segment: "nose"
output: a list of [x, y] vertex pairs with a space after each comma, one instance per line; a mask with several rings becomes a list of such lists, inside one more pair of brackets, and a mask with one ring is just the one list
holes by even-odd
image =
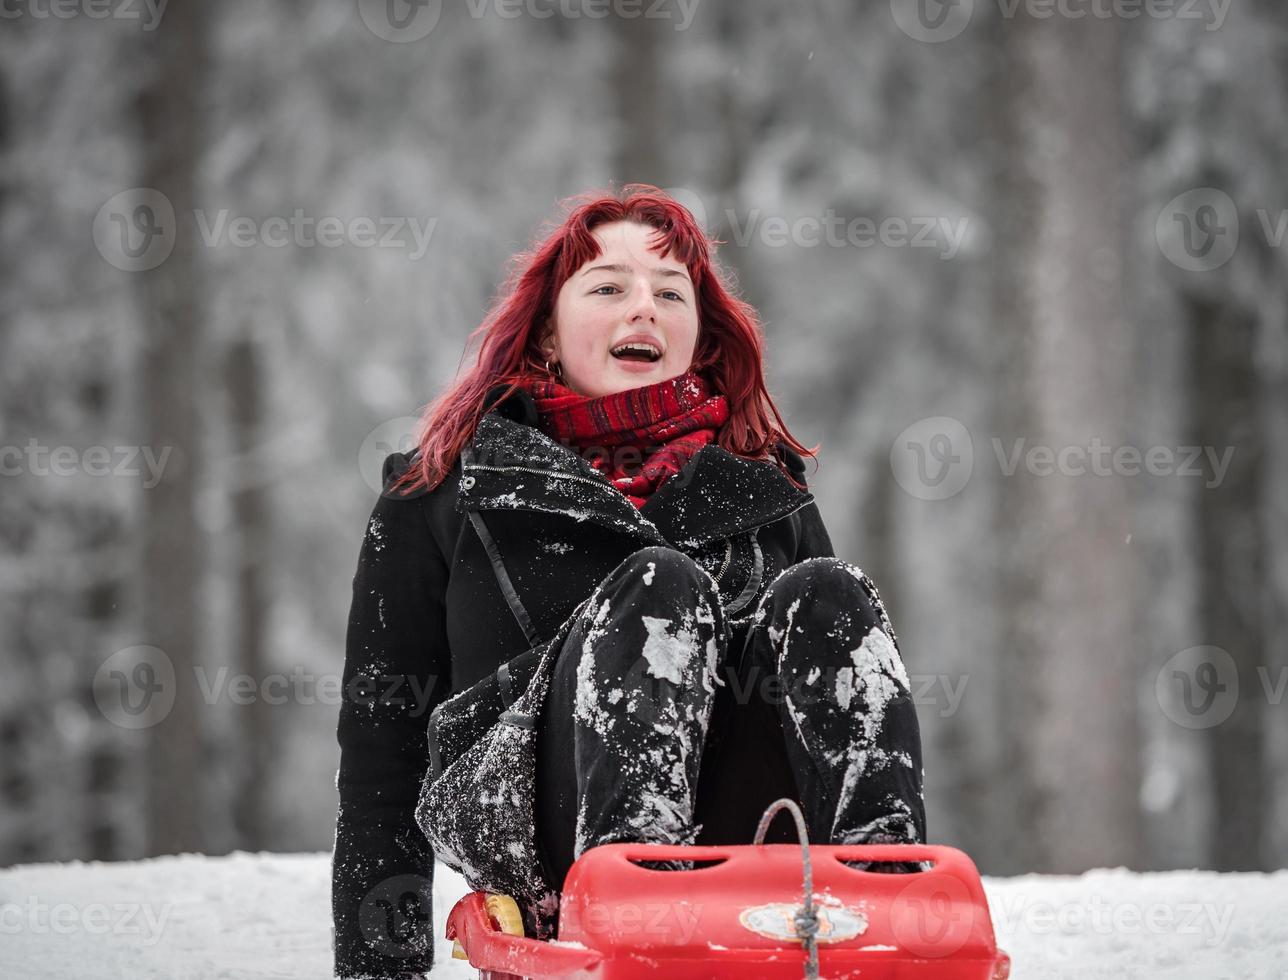
[[634, 287], [628, 320], [632, 323], [643, 321], [651, 323], [656, 323], [656, 305], [650, 282], [640, 281]]

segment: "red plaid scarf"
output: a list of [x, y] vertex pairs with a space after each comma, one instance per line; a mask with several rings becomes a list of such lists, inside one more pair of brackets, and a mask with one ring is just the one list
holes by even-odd
[[524, 387], [534, 398], [543, 432], [582, 455], [595, 468], [606, 475], [639, 509], [668, 477], [678, 472], [702, 447], [714, 441], [729, 412], [724, 395], [712, 395], [707, 380], [693, 372], [674, 378], [604, 396], [585, 397], [556, 382], [541, 379], [528, 382]]

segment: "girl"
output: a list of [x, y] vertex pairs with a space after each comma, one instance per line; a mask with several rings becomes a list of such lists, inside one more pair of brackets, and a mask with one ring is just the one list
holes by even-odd
[[713, 261], [712, 244], [687, 211], [656, 188], [631, 184], [620, 194], [576, 201], [564, 221], [519, 262], [509, 286], [482, 326], [478, 363], [428, 408], [416, 452], [390, 456], [354, 578], [340, 721], [339, 809], [333, 870], [336, 968], [340, 976], [397, 976], [432, 965], [431, 877], [435, 856], [464, 875], [471, 888], [508, 893], [519, 901], [529, 936], [556, 935], [559, 889], [572, 862], [587, 849], [608, 842], [748, 843], [764, 807], [782, 795], [799, 799], [815, 843], [925, 842], [918, 723], [894, 632], [873, 582], [857, 567], [836, 557], [805, 480], [804, 447], [788, 431], [765, 387], [761, 330], [753, 310], [729, 293]]

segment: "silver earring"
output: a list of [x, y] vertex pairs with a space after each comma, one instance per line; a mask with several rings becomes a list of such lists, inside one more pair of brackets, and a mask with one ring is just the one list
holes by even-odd
[[550, 363], [547, 359], [545, 366], [547, 372], [552, 374], [557, 378], [561, 379], [562, 377], [561, 366], [557, 361], [552, 372]]

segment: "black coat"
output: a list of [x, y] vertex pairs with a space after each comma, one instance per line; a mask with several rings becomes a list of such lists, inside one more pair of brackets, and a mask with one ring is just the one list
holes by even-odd
[[[774, 462], [745, 460], [712, 443], [704, 447], [639, 509], [583, 459], [539, 430], [533, 401], [523, 390], [500, 402], [494, 389], [471, 444], [437, 489], [409, 497], [383, 493], [371, 514], [354, 578], [338, 732], [342, 758], [336, 780], [340, 799], [333, 862], [333, 901], [336, 973], [340, 976], [391, 976], [430, 968], [432, 961], [430, 886], [434, 855], [413, 817], [428, 762], [426, 723], [436, 704], [496, 671], [500, 665], [554, 634], [601, 580], [632, 552], [649, 545], [669, 545], [690, 554], [716, 578], [731, 628], [731, 644], [742, 644], [748, 618], [766, 587], [782, 570], [807, 558], [834, 554], [811, 493], [795, 488]], [[778, 454], [799, 482], [804, 483], [804, 461], [782, 443]], [[385, 488], [412, 462], [396, 452], [385, 462]]]

